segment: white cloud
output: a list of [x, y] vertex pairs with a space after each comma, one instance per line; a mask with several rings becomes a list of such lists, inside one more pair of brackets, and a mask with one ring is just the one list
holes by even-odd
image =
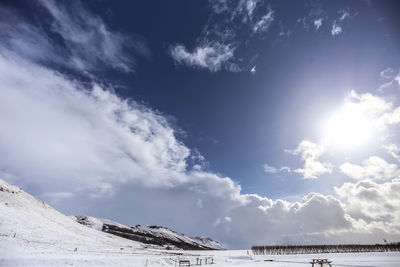
[[250, 72], [253, 74], [257, 73], [256, 72], [256, 66], [253, 66], [253, 68], [251, 68]]
[[335, 190], [339, 197], [341, 199], [346, 202], [345, 211], [353, 218], [355, 226], [356, 226], [360, 232], [377, 232], [382, 231], [381, 235], [393, 235], [399, 235], [400, 230], [398, 226], [400, 223], [400, 213], [398, 212], [400, 209], [400, 179], [394, 179], [394, 180], [380, 184], [370, 180], [363, 180], [356, 183], [346, 183]]
[[[16, 174], [26, 186], [66, 212], [84, 214], [89, 212], [93, 215], [110, 218], [127, 224], [144, 223], [165, 225], [190, 234], [199, 234], [212, 236], [225, 242], [232, 247], [244, 247], [256, 243], [281, 243], [289, 240], [311, 242], [318, 240], [330, 240], [334, 237], [342, 241], [349, 240], [341, 232], [354, 230], [353, 223], [344, 211], [343, 204], [331, 196], [312, 194], [300, 202], [288, 202], [251, 195], [241, 194], [241, 188], [229, 178], [199, 170], [189, 170], [186, 163], [190, 150], [176, 139], [173, 130], [163, 116], [132, 101], [126, 101], [97, 85], [87, 90], [80, 84], [58, 73], [9, 55], [4, 55], [4, 50], [0, 60], [0, 122], [3, 130], [0, 136], [0, 150], [3, 156], [0, 162], [0, 169]], [[304, 142], [296, 151], [306, 158], [318, 158], [324, 151], [315, 144]], [[378, 240], [376, 236], [368, 236], [373, 240]], [[323, 212], [323, 216], [311, 216]]]
[[370, 93], [358, 94], [353, 90], [352, 90], [349, 95], [347, 104], [352, 106], [358, 109], [358, 111], [369, 115], [379, 115], [392, 109], [392, 105], [391, 103], [386, 101], [382, 98], [371, 94]]
[[396, 73], [392, 68], [389, 67], [380, 72], [380, 76], [383, 78], [387, 79], [391, 79], [395, 77]]
[[340, 10], [338, 13], [339, 16], [339, 20], [343, 21], [344, 20], [349, 17], [350, 17], [350, 12], [347, 10]]
[[290, 173], [291, 171], [291, 169], [289, 167], [285, 166], [280, 167], [279, 169], [274, 167], [267, 164], [264, 164], [263, 167], [265, 172], [267, 173], [271, 173], [286, 172]]
[[253, 17], [253, 13], [259, 3], [259, 0], [240, 0], [237, 5], [237, 6], [233, 12], [232, 17], [239, 16], [237, 15], [242, 15], [242, 22], [245, 23], [252, 21]]
[[235, 2], [231, 2], [232, 6], [231, 10], [229, 11], [231, 12], [230, 16], [230, 20], [233, 21], [237, 18], [239, 19], [241, 23], [245, 24], [250, 23], [253, 21], [253, 16], [255, 11], [258, 6], [262, 5], [259, 0], [240, 0], [236, 2], [238, 3], [235, 7]]
[[213, 72], [219, 71], [224, 67], [232, 72], [232, 63], [227, 62], [234, 57], [234, 50], [235, 50], [232, 46], [219, 43], [215, 42], [196, 47], [193, 52], [189, 52], [184, 45], [176, 45], [170, 49], [170, 54], [178, 64], [185, 64], [189, 66], [197, 67], [201, 68], [205, 68]]
[[304, 167], [301, 169], [296, 169], [292, 172], [301, 173], [305, 179], [312, 178], [317, 178], [322, 175], [328, 173], [332, 173], [333, 167], [331, 163], [323, 162], [319, 161], [320, 156], [326, 151], [326, 147], [321, 144], [317, 144], [307, 140], [303, 140], [298, 146], [295, 150], [287, 150], [287, 152], [296, 155], [301, 154], [301, 157], [304, 162]]
[[391, 164], [387, 162], [383, 159], [375, 156], [373, 156], [364, 161], [363, 161], [362, 165], [358, 165], [347, 162], [340, 166], [340, 170], [347, 175], [352, 178], [360, 180], [362, 179], [385, 180], [389, 180], [400, 176], [400, 171], [396, 164]]
[[399, 87], [400, 85], [400, 72], [399, 75], [398, 73], [394, 79], [395, 83], [396, 81]]
[[378, 128], [382, 130], [386, 128], [387, 126], [391, 125], [395, 125], [400, 123], [400, 107], [398, 107], [386, 113], [377, 119], [375, 123]]
[[274, 167], [267, 165], [269, 164], [264, 164], [263, 167], [265, 172], [268, 173], [277, 173], [278, 171], [278, 169]]
[[78, 1], [68, 4], [72, 5], [67, 8], [64, 4], [50, 0], [40, 0], [39, 2], [51, 16], [51, 27], [52, 31], [60, 36], [66, 44], [67, 51], [70, 62], [77, 68], [84, 71], [89, 71], [98, 70], [99, 66], [107, 66], [114, 69], [126, 72], [132, 72], [135, 62], [131, 52], [135, 50], [138, 54], [145, 55], [149, 55], [148, 49], [143, 41], [137, 38], [128, 37], [118, 32], [111, 32], [100, 17], [96, 16], [86, 9], [82, 3]]
[[383, 98], [369, 93], [359, 94], [354, 91], [351, 91], [346, 100], [343, 110], [347, 110], [353, 113], [359, 114], [363, 117], [368, 120], [368, 125], [374, 129], [380, 131], [384, 130], [387, 126], [392, 124], [396, 124], [400, 122], [400, 107], [393, 109], [393, 104], [390, 102], [388, 102]]
[[284, 166], [280, 168], [279, 171], [282, 172], [284, 171], [290, 173], [292, 171], [290, 167], [286, 166]]
[[342, 28], [339, 24], [338, 25], [335, 21], [332, 26], [331, 32], [332, 36], [334, 36], [338, 35], [342, 33]]
[[322, 26], [322, 22], [323, 20], [324, 19], [320, 18], [316, 20], [314, 20], [314, 25], [316, 30], [317, 30]]
[[[110, 192], [106, 184], [111, 182], [141, 179], [148, 185], [163, 183], [170, 184], [176, 179], [180, 180], [180, 175], [168, 178], [165, 170], [179, 172], [186, 168], [185, 158], [189, 155], [189, 150], [175, 139], [173, 129], [169, 127], [165, 119], [154, 112], [133, 102], [129, 103], [97, 85], [87, 91], [78, 84], [48, 70], [36, 66], [17, 58], [9, 58], [4, 55], [0, 58], [1, 101], [1, 123], [7, 131], [2, 133], [1, 147], [4, 153], [8, 153], [8, 157], [2, 161], [2, 169], [19, 169], [21, 176], [30, 177], [43, 176], [57, 180], [69, 179], [70, 183], [65, 188], [76, 188], [76, 184], [85, 183], [84, 187], [91, 188], [101, 192]], [[50, 166], [45, 166], [39, 162], [46, 162]], [[25, 170], [17, 166], [26, 166]], [[62, 174], [57, 171], [63, 169]]]
[[271, 9], [269, 9], [268, 13], [264, 15], [261, 19], [256, 22], [253, 27], [253, 32], [256, 33], [260, 33], [268, 31], [269, 28], [274, 20], [274, 11]]
[[253, 13], [259, 1], [260, 0], [246, 0], [246, 7], [248, 14], [249, 17], [252, 18]]
[[[208, 69], [212, 72], [223, 70], [234, 72], [247, 71], [255, 64], [257, 53], [251, 52], [248, 48], [250, 43], [257, 41], [264, 36], [264, 33], [268, 32], [275, 18], [275, 13], [267, 3], [259, 0], [238, 0], [234, 1], [218, 0], [211, 0], [209, 5], [212, 11], [209, 15], [207, 22], [193, 45], [193, 49], [189, 49], [187, 45], [177, 43], [171, 46], [167, 53], [179, 64], [184, 64], [190, 67]], [[250, 73], [255, 73], [255, 70]]]
[[227, 0], [212, 0], [210, 1], [212, 10], [216, 13], [219, 14], [228, 10]]
[[394, 158], [398, 160], [399, 162], [400, 160], [400, 147], [399, 147], [395, 144], [392, 144], [388, 145], [384, 145], [383, 147], [386, 151], [389, 154]]
[[400, 87], [400, 72], [398, 73], [393, 69], [389, 67], [380, 72], [380, 76], [385, 79], [390, 81], [385, 82], [384, 84], [380, 85], [379, 90], [380, 91], [382, 92], [384, 89], [389, 88], [391, 87], [395, 89], [399, 89]]

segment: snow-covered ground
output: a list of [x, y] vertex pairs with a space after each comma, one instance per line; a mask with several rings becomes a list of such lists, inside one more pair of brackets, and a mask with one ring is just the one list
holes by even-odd
[[[59, 212], [42, 201], [37, 199], [15, 186], [11, 185], [0, 179], [0, 266], [27, 266], [31, 267], [54, 266], [116, 266], [120, 267], [151, 266], [176, 266], [179, 259], [191, 260], [192, 265], [197, 262], [197, 258], [202, 259], [203, 265], [206, 257], [212, 257], [216, 266], [263, 266], [276, 267], [311, 266], [308, 261], [312, 258], [328, 258], [333, 261], [333, 266], [370, 267], [400, 267], [400, 253], [325, 254], [309, 255], [252, 256], [250, 251], [243, 250], [231, 251], [173, 251], [159, 249], [155, 246], [151, 249], [140, 243], [99, 231], [77, 223], [74, 219]], [[100, 221], [93, 221], [94, 225], [100, 225]]]
[[278, 267], [312, 266], [309, 262], [311, 258], [327, 258], [332, 261], [332, 266], [337, 267], [341, 266], [346, 267], [396, 267], [400, 266], [400, 253], [388, 253], [328, 254], [287, 255], [259, 256], [253, 257], [247, 255], [247, 250], [207, 251], [176, 251], [177, 255], [173, 252], [159, 251], [139, 251], [129, 253], [123, 252], [83, 252], [49, 251], [33, 250], [29, 249], [20, 254], [12, 256], [6, 254], [0, 261], [0, 266], [84, 266], [117, 266], [121, 267], [152, 266], [178, 266], [178, 260], [183, 259], [190, 260], [192, 265], [196, 264], [198, 258], [202, 259], [203, 266], [206, 257], [213, 257], [215, 267], [222, 266], [251, 267], [253, 266]]

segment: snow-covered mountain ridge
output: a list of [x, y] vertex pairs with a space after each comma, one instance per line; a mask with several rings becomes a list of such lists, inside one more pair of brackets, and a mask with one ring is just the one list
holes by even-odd
[[174, 231], [166, 227], [158, 226], [154, 226], [138, 225], [130, 227], [110, 220], [88, 216], [70, 216], [78, 222], [91, 228], [140, 242], [147, 244], [151, 244], [173, 249], [205, 250], [224, 249], [223, 245], [216, 241], [210, 238], [200, 237], [189, 237], [183, 234]]

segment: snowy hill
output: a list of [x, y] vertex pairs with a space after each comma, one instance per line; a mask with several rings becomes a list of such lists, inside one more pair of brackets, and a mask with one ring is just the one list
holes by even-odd
[[47, 250], [56, 251], [72, 252], [76, 251], [97, 252], [106, 252], [110, 253], [123, 251], [127, 253], [137, 252], [144, 249], [144, 244], [119, 237], [89, 228], [77, 223], [69, 217], [59, 212], [42, 201], [25, 192], [18, 187], [11, 185], [0, 178], [0, 251], [13, 254], [26, 253], [30, 249], [38, 250], [43, 252]]
[[159, 226], [150, 226], [138, 225], [131, 227], [110, 220], [87, 216], [70, 216], [78, 222], [91, 228], [140, 242], [150, 244], [166, 247], [171, 249], [204, 250], [224, 249], [224, 247], [218, 242], [210, 238], [190, 237], [180, 233], [178, 233], [168, 228]]

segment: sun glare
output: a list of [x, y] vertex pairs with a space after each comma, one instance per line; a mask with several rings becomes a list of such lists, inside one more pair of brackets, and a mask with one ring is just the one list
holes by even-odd
[[325, 129], [325, 133], [326, 141], [335, 146], [341, 148], [351, 148], [362, 145], [367, 142], [370, 138], [372, 134], [372, 129], [370, 124], [367, 118], [358, 110], [351, 106], [345, 106], [344, 108], [332, 116], [327, 122]]

